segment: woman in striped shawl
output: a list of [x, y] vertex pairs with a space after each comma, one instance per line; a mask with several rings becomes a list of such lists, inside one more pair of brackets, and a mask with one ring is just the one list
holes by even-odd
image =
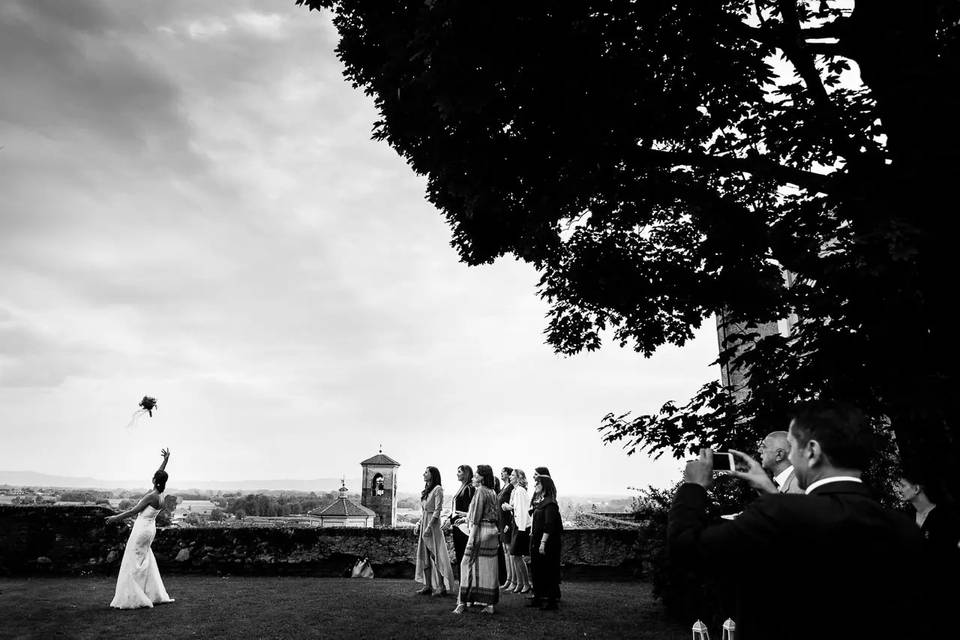
[[470, 528], [469, 537], [460, 569], [460, 585], [457, 605], [453, 613], [462, 614], [467, 603], [473, 603], [485, 605], [482, 612], [490, 614], [494, 613], [494, 606], [499, 600], [498, 570], [497, 555], [499, 544], [499, 505], [494, 488], [494, 475], [490, 465], [478, 465], [474, 479], [477, 490], [471, 502], [467, 518]]

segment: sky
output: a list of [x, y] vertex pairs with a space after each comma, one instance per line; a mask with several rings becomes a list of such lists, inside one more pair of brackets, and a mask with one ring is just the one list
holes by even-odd
[[[547, 303], [536, 296], [537, 272], [510, 258], [479, 268], [459, 263], [443, 218], [425, 199], [425, 183], [384, 143], [372, 142], [373, 102], [343, 79], [331, 17], [284, 1], [6, 0], [0, 4], [0, 364], [0, 469], [113, 479], [150, 478], [162, 446], [171, 448], [170, 481], [360, 477], [360, 461], [382, 451], [400, 462], [399, 490], [418, 491], [425, 465], [437, 466], [449, 487], [459, 464], [550, 468], [562, 494], [630, 494], [626, 487], [667, 486], [680, 478], [680, 463], [666, 456], [656, 461], [603, 444], [596, 429], [607, 412], [651, 413], [667, 400], [684, 401], [704, 383], [718, 377], [716, 336], [710, 319], [684, 348], [664, 347], [649, 360], [609, 343], [596, 353], [559, 357], [544, 343]], [[158, 412], [126, 427], [144, 394], [158, 398]]]

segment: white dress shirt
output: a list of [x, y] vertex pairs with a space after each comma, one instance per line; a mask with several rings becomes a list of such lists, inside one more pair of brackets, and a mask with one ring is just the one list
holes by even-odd
[[859, 478], [851, 476], [834, 476], [832, 477], [824, 478], [817, 481], [808, 486], [805, 492], [806, 494], [810, 494], [816, 488], [830, 483], [839, 482], [854, 482], [862, 484], [862, 480]]

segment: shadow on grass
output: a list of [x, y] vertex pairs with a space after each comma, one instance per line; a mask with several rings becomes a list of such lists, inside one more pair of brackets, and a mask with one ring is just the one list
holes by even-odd
[[663, 640], [688, 637], [689, 629], [666, 621], [647, 584], [632, 582], [593, 582], [565, 583], [560, 611], [548, 612], [527, 608], [525, 595], [504, 594], [494, 616], [488, 616], [472, 610], [459, 617], [452, 614], [455, 597], [436, 598], [413, 594], [418, 585], [408, 580], [248, 577], [169, 576], [163, 581], [176, 602], [151, 609], [120, 611], [109, 608], [115, 584], [109, 577], [67, 578], [0, 579], [0, 638], [22, 638], [433, 638], [461, 637], [474, 638], [639, 638]]

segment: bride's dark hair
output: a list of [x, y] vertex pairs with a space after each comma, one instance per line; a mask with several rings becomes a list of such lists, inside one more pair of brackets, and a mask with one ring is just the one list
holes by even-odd
[[167, 472], [159, 470], [153, 475], [153, 485], [155, 489], [162, 494], [165, 489], [168, 478]]

